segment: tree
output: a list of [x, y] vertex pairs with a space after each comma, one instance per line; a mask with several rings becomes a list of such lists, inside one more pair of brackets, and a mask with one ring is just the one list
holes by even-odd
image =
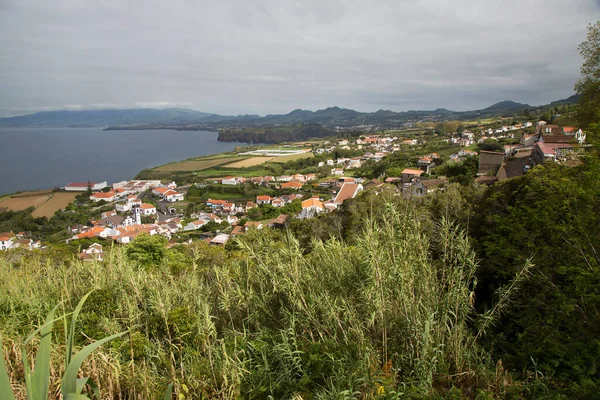
[[581, 128], [588, 128], [593, 124], [600, 122], [600, 20], [593, 25], [588, 25], [588, 29], [587, 40], [579, 45], [579, 51], [584, 60], [580, 70], [582, 77], [575, 85], [575, 89], [580, 95], [578, 114], [579, 123]]
[[128, 258], [133, 261], [137, 261], [140, 266], [146, 269], [157, 266], [161, 263], [166, 254], [166, 246], [167, 240], [165, 237], [158, 235], [151, 236], [145, 233], [140, 235], [131, 243], [127, 246], [126, 253]]

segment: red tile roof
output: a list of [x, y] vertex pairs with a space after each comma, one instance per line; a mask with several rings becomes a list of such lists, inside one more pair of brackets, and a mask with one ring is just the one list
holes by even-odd
[[359, 184], [353, 183], [344, 183], [341, 188], [334, 200], [334, 202], [340, 204], [344, 201], [351, 198], [354, 198], [358, 192], [359, 186]]
[[297, 182], [286, 182], [281, 185], [283, 189], [284, 188], [300, 188], [304, 186], [301, 183]]
[[413, 169], [407, 168], [402, 171], [402, 174], [412, 175], [416, 175], [419, 176], [424, 173], [424, 171], [416, 169]]
[[315, 207], [322, 209], [324, 208], [323, 203], [317, 199], [312, 198], [307, 200], [302, 201], [302, 208]]

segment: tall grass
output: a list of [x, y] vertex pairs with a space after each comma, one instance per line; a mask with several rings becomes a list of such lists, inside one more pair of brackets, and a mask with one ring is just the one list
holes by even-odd
[[[83, 306], [75, 331], [76, 347], [123, 330], [129, 333], [95, 351], [81, 368], [96, 381], [105, 399], [160, 398], [169, 382], [174, 382], [174, 392], [187, 398], [294, 398], [369, 398], [434, 394], [459, 384], [466, 394], [472, 387], [483, 387], [480, 380], [485, 358], [478, 353], [470, 327], [476, 260], [463, 231], [448, 221], [440, 220], [433, 232], [421, 226], [426, 222], [413, 208], [388, 206], [381, 216], [370, 220], [355, 246], [334, 240], [326, 242], [314, 241], [308, 254], [291, 234], [254, 231], [239, 241], [239, 250], [230, 253], [198, 243], [150, 269], [143, 268], [128, 260], [122, 248], [113, 248], [105, 262], [84, 263], [73, 260], [62, 262], [45, 254], [8, 253], [0, 256], [0, 328], [9, 375], [19, 398], [23, 398], [23, 371], [19, 369], [15, 350], [23, 344], [24, 336], [43, 321], [45, 315], [60, 300], [67, 310], [91, 288], [97, 288]], [[50, 355], [50, 393], [58, 399], [59, 378], [64, 372], [60, 357], [66, 344], [59, 342]], [[184, 267], [173, 268], [172, 262], [183, 260]]]

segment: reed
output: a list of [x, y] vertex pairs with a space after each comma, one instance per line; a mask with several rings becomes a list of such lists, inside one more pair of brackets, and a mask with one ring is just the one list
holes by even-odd
[[[45, 253], [8, 253], [0, 256], [0, 325], [8, 378], [19, 398], [25, 398], [26, 379], [12, 348], [24, 347], [27, 334], [39, 326], [56, 303], [76, 311], [66, 339], [58, 337], [47, 356], [49, 367], [49, 398], [54, 399], [73, 388], [62, 376], [74, 377], [79, 369], [61, 366], [61, 352], [81, 349], [79, 354], [88, 355], [87, 346], [113, 339], [90, 354], [84, 362], [75, 356], [70, 359], [81, 364], [82, 374], [93, 377], [103, 398], [126, 399], [147, 399], [163, 397], [168, 384], [179, 398], [369, 398], [431, 396], [459, 385], [465, 393], [483, 388], [489, 391], [484, 375], [494, 368], [477, 346], [471, 324], [477, 263], [465, 232], [445, 218], [433, 224], [411, 206], [389, 206], [368, 220], [354, 245], [333, 239], [326, 242], [314, 240], [308, 252], [292, 234], [267, 230], [251, 232], [239, 240], [237, 251], [227, 251], [199, 243], [183, 249], [171, 249], [162, 262], [148, 269], [127, 258], [126, 248], [114, 247], [105, 262], [83, 262]], [[115, 332], [127, 332], [121, 336], [110, 336]], [[73, 304], [84, 296], [85, 303]]]

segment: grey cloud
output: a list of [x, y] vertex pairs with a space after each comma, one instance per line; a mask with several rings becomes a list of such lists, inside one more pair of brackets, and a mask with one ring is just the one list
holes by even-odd
[[28, 110], [62, 108], [70, 104], [83, 107], [153, 105], [181, 105], [203, 111], [233, 114], [286, 112], [298, 107], [313, 109], [336, 105], [369, 111], [387, 107], [396, 110], [446, 107], [458, 110], [483, 107], [504, 99], [540, 104], [569, 96], [579, 75], [580, 58], [576, 46], [585, 39], [587, 24], [600, 19], [599, 0], [527, 2], [519, 1], [438, 0], [394, 1], [384, 0], [320, 1], [232, 0], [221, 1], [153, 0], [124, 2], [115, 0], [94, 1], [0, 0], [0, 115]]

